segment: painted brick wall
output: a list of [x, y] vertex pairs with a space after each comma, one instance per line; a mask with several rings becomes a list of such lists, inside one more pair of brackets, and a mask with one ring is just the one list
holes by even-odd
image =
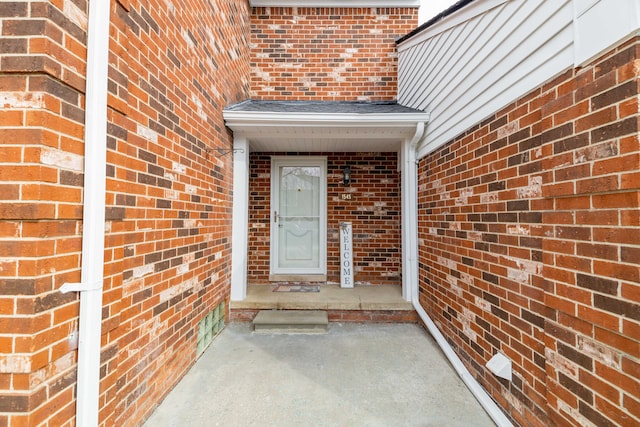
[[[351, 221], [353, 225], [353, 242], [354, 280], [362, 284], [401, 284], [401, 247], [400, 174], [397, 170], [397, 153], [318, 153], [313, 155], [327, 155], [327, 230], [327, 280], [340, 283], [338, 224], [343, 221]], [[268, 283], [270, 255], [270, 210], [271, 156], [277, 153], [252, 153], [249, 188], [249, 237], [248, 279], [251, 283], [262, 284]], [[349, 164], [353, 173], [351, 185], [346, 188], [342, 181], [342, 169]], [[350, 193], [353, 200], [341, 200], [342, 193]]]
[[395, 100], [397, 88], [397, 52], [394, 40], [417, 27], [418, 8], [256, 8], [252, 12], [251, 29], [251, 89], [253, 98], [267, 100], [368, 100]]
[[[216, 304], [229, 298], [232, 159], [216, 149], [231, 149], [232, 141], [221, 117], [222, 106], [248, 98], [249, 82], [248, 38], [250, 13], [246, 2], [147, 1], [122, 0], [111, 2], [106, 233], [100, 412], [101, 425], [139, 425], [195, 360], [197, 324]], [[78, 296], [57, 291], [63, 283], [80, 281], [82, 223], [84, 84], [86, 49], [87, 1], [63, 0], [54, 2], [0, 2], [0, 105], [0, 345], [0, 426], [37, 425], [64, 426], [74, 424], [78, 309]]]
[[[640, 41], [636, 38], [582, 69], [570, 70], [482, 122], [420, 162], [419, 205], [420, 300], [472, 373], [519, 425], [530, 426], [627, 426], [640, 424], [640, 208], [640, 149], [638, 137]], [[499, 380], [485, 369], [485, 363], [499, 350], [514, 362], [514, 382]]]

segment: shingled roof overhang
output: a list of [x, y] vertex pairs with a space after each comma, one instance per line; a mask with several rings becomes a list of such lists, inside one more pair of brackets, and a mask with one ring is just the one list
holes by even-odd
[[293, 152], [333, 152], [338, 151], [361, 152], [396, 151], [404, 140], [413, 138], [419, 128], [427, 122], [429, 117], [428, 113], [402, 106], [394, 102], [345, 102], [323, 101], [266, 101], [249, 100], [229, 106], [222, 111], [227, 126], [234, 131], [234, 136], [246, 138], [249, 142], [252, 151]]

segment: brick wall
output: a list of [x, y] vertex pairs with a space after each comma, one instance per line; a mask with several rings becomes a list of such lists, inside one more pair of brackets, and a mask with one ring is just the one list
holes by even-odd
[[[640, 42], [636, 38], [582, 69], [568, 71], [467, 131], [420, 162], [419, 205], [420, 300], [471, 372], [518, 424], [529, 426], [568, 425], [627, 426], [640, 424], [640, 248], [639, 169], [638, 112]], [[514, 362], [514, 382], [499, 380], [485, 369], [485, 363], [499, 350]]]
[[66, 4], [71, 16], [62, 14], [48, 2], [0, 2], [0, 231], [0, 425], [38, 425], [48, 419], [55, 425], [64, 425], [75, 412], [73, 407], [77, 340], [77, 296], [56, 291], [64, 282], [79, 282], [82, 206], [83, 98], [86, 18], [83, 14], [87, 4], [82, 1]]
[[359, 100], [395, 100], [397, 88], [397, 52], [394, 39], [406, 34], [417, 26], [418, 8], [261, 8], [257, 7], [252, 10], [251, 31], [251, 89], [253, 99], [274, 100], [305, 100], [309, 99], [346, 101]]
[[[353, 225], [353, 244], [354, 280], [362, 284], [401, 284], [401, 246], [400, 175], [398, 170], [396, 153], [316, 153], [327, 156], [327, 270], [328, 280], [339, 283], [340, 279], [339, 260], [339, 222], [351, 221]], [[250, 157], [249, 208], [249, 235], [248, 280], [252, 283], [264, 284], [268, 282], [270, 264], [270, 211], [271, 155], [276, 153], [252, 153]], [[342, 170], [347, 164], [352, 168], [352, 180], [350, 186], [344, 187]], [[350, 193], [353, 200], [342, 200], [342, 193]]]
[[[123, 1], [111, 2], [106, 235], [100, 410], [101, 425], [138, 425], [195, 360], [197, 323], [219, 302], [229, 298], [232, 159], [216, 150], [231, 148], [232, 140], [221, 117], [222, 106], [248, 98], [249, 76], [248, 41], [250, 12], [246, 2]], [[63, 0], [56, 2], [0, 2], [0, 104], [0, 358], [0, 425], [74, 425], [75, 402], [78, 296], [57, 291], [63, 283], [80, 281], [82, 224], [84, 85], [86, 49], [87, 1]]]

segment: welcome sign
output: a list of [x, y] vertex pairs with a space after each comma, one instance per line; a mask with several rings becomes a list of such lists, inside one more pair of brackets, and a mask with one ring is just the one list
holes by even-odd
[[354, 288], [353, 269], [352, 242], [352, 222], [340, 222], [340, 251], [341, 281], [341, 288]]

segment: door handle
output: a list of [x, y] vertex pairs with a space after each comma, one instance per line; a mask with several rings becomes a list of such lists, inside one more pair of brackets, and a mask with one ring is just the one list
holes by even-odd
[[277, 223], [278, 221], [278, 212], [276, 211], [274, 211], [274, 223]]

